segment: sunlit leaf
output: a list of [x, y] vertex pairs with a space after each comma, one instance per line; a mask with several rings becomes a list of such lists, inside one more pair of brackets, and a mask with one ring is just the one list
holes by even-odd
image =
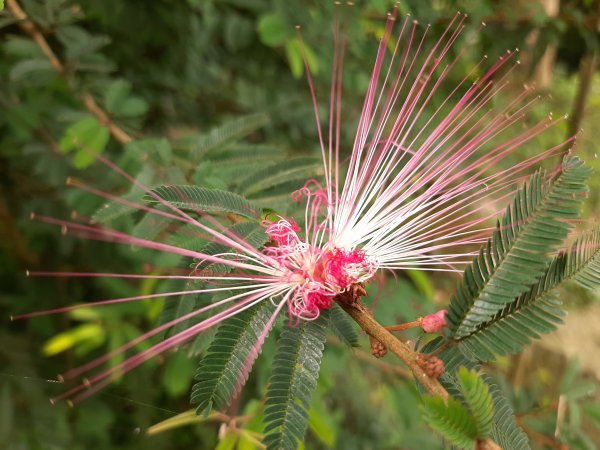
[[90, 165], [98, 154], [102, 153], [109, 140], [110, 135], [108, 129], [104, 127], [92, 116], [86, 116], [68, 128], [59, 143], [60, 149], [66, 153], [75, 151], [74, 164], [77, 168], [84, 168]]
[[92, 323], [87, 323], [72, 328], [56, 335], [47, 341], [41, 350], [46, 356], [51, 356], [72, 348], [77, 345], [90, 341], [98, 342], [99, 345], [105, 338], [105, 330], [100, 324]]

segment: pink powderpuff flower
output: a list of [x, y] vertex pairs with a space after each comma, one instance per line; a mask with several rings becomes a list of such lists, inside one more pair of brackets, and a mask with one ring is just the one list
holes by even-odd
[[[294, 320], [314, 320], [331, 305], [335, 297], [370, 279], [380, 270], [460, 271], [472, 258], [471, 246], [483, 243], [489, 234], [490, 204], [507, 199], [531, 166], [560, 153], [571, 145], [573, 138], [506, 169], [497, 169], [499, 162], [564, 118], [546, 118], [526, 129], [521, 128], [526, 113], [538, 100], [527, 86], [501, 109], [491, 103], [507, 91], [508, 75], [516, 63], [517, 51], [509, 51], [484, 70], [486, 56], [438, 103], [431, 100], [469, 47], [464, 46], [454, 54], [451, 50], [464, 27], [465, 16], [457, 13], [439, 39], [429, 46], [430, 26], [422, 27], [409, 17], [399, 19], [395, 10], [388, 17], [378, 50], [347, 165], [340, 145], [343, 64], [345, 41], [336, 20], [332, 82], [329, 94], [329, 121], [326, 133], [321, 127], [314, 84], [307, 70], [324, 170], [323, 180], [310, 180], [291, 196], [293, 201], [304, 202], [304, 217], [293, 218], [281, 217], [264, 224], [270, 243], [258, 250], [209, 214], [192, 215], [170, 203], [101, 155], [98, 160], [152, 197], [157, 207], [139, 204], [72, 181], [78, 187], [121, 204], [190, 226], [231, 250], [221, 254], [207, 254], [155, 240], [142, 239], [104, 226], [35, 216], [38, 220], [63, 227], [63, 232], [93, 239], [135, 246], [178, 255], [202, 262], [188, 275], [153, 275], [114, 273], [60, 273], [36, 272], [31, 275], [182, 279], [203, 282], [202, 288], [105, 300], [24, 315], [28, 317], [65, 312], [81, 307], [108, 305], [157, 298], [170, 298], [195, 294], [227, 292], [227, 297], [199, 308], [147, 332], [107, 354], [60, 375], [61, 379], [83, 378], [82, 383], [54, 400], [68, 398], [77, 402], [110, 383], [114, 376], [131, 370], [155, 356], [190, 341], [196, 335], [261, 302], [272, 302], [275, 308], [252, 353], [254, 359], [280, 312], [286, 308]], [[94, 371], [112, 358], [174, 326], [205, 313], [219, 311], [107, 369]], [[428, 332], [439, 331], [445, 323], [444, 310], [425, 318], [422, 327]], [[211, 263], [229, 268], [229, 273], [201, 269]]]

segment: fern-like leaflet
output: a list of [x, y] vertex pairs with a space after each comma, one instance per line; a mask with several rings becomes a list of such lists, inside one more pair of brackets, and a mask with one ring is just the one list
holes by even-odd
[[463, 280], [458, 286], [456, 295], [452, 299], [448, 316], [450, 331], [455, 339], [464, 338], [477, 330], [480, 325], [489, 321], [520, 295], [528, 290], [544, 273], [552, 254], [563, 242], [572, 226], [567, 219], [579, 218], [581, 202], [587, 190], [585, 182], [590, 172], [577, 157], [566, 157], [559, 175], [553, 180], [547, 179], [541, 171], [530, 179], [529, 184], [518, 190], [512, 205], [508, 207], [502, 220], [485, 246], [465, 271]]
[[274, 358], [273, 371], [269, 384], [265, 406], [265, 431], [266, 435], [264, 440], [268, 450], [295, 450], [305, 434], [308, 422], [308, 412], [313, 391], [316, 389], [320, 366], [326, 335], [325, 331], [330, 314], [325, 313], [314, 321], [304, 322], [294, 327], [285, 328], [279, 340], [279, 346]]

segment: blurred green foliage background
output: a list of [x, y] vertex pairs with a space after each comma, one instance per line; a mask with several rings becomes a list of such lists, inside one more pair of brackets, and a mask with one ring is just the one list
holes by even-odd
[[[6, 9], [0, 17], [0, 285], [0, 448], [17, 449], [213, 449], [253, 449], [260, 426], [259, 408], [269, 374], [274, 341], [268, 340], [243, 395], [228, 414], [247, 417], [238, 423], [179, 414], [189, 410], [189, 388], [198, 357], [209, 336], [205, 336], [193, 346], [147, 364], [71, 410], [64, 402], [52, 407], [47, 399], [63, 391], [65, 386], [53, 381], [56, 374], [118, 346], [153, 325], [162, 311], [160, 300], [10, 323], [9, 315], [64, 306], [83, 301], [156, 292], [156, 283], [104, 279], [26, 278], [25, 270], [140, 272], [157, 263], [149, 254], [117, 246], [60, 236], [60, 230], [28, 220], [30, 211], [67, 219], [73, 211], [90, 217], [104, 202], [64, 183], [69, 175], [87, 184], [120, 194], [129, 191], [127, 184], [94, 162], [89, 150], [104, 154], [128, 170], [164, 182], [186, 180], [208, 187], [233, 188], [248, 169], [244, 163], [193, 150], [218, 135], [219, 126], [241, 120], [238, 151], [244, 145], [263, 146], [255, 162], [264, 167], [293, 159], [302, 170], [284, 174], [273, 191], [262, 192], [258, 181], [246, 186], [246, 195], [284, 210], [288, 195], [308, 173], [319, 176], [316, 131], [296, 25], [301, 25], [309, 65], [322, 98], [328, 91], [333, 44], [332, 25], [336, 7], [332, 1], [272, 0], [158, 0], [150, 2], [127, 0], [23, 0], [20, 5], [37, 25], [64, 66], [62, 75]], [[514, 75], [515, 84], [534, 83], [547, 98], [534, 111], [534, 116], [570, 113], [570, 119], [524, 150], [523, 156], [555, 145], [573, 129], [583, 128], [576, 146], [581, 156], [599, 170], [596, 125], [600, 119], [600, 78], [597, 74], [599, 3], [594, 0], [409, 0], [399, 3], [399, 10], [432, 25], [432, 35], [439, 34], [456, 11], [468, 12], [470, 20], [464, 39], [471, 46], [463, 62], [465, 69], [485, 55], [495, 56], [519, 46], [522, 64]], [[375, 362], [364, 350], [351, 350], [332, 337], [326, 350], [318, 390], [312, 405], [307, 449], [437, 449], [444, 445], [423, 425], [416, 411], [419, 397], [403, 370], [390, 358]], [[598, 448], [600, 409], [594, 402], [595, 380], [562, 360], [556, 367], [528, 366], [520, 359], [506, 359], [491, 368], [504, 383], [519, 383], [514, 402], [520, 421], [532, 438], [534, 448]], [[350, 143], [390, 1], [373, 0], [339, 8], [348, 42], [344, 79], [343, 141]], [[408, 272], [379, 292], [378, 317], [384, 324], [414, 319], [447, 303], [455, 279]], [[84, 106], [90, 97], [133, 141], [124, 144]], [[600, 177], [594, 176], [587, 214], [592, 222], [599, 205]], [[559, 395], [570, 403], [559, 437], [554, 438]], [[589, 308], [590, 299], [569, 291], [565, 296], [573, 307]], [[147, 428], [170, 418], [168, 431]], [[73, 136], [86, 144], [87, 152], [72, 145]], [[124, 217], [121, 226], [134, 230], [133, 219]]]

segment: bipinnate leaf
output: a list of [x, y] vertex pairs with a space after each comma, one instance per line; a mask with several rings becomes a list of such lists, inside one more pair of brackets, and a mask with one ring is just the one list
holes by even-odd
[[455, 399], [450, 397], [446, 405], [441, 397], [435, 397], [427, 396], [423, 398], [422, 411], [422, 415], [424, 419], [430, 426], [441, 434], [454, 445], [460, 448], [472, 450], [478, 436], [477, 423], [465, 406]]
[[580, 204], [587, 190], [585, 182], [591, 172], [578, 157], [566, 156], [563, 162], [561, 172], [552, 179], [548, 179], [542, 171], [536, 173], [516, 194], [515, 198], [491, 237], [470, 266], [466, 270], [451, 301], [448, 315], [449, 329], [455, 339], [460, 339], [470, 334], [522, 294], [530, 289], [543, 274], [550, 261], [551, 255], [563, 242], [572, 226], [568, 219], [577, 219], [580, 214]]
[[[116, 200], [111, 200], [98, 209], [91, 218], [96, 222], [106, 224], [123, 217], [132, 214], [139, 210], [129, 204], [124, 204]], [[136, 176], [136, 182], [142, 185], [151, 185], [156, 174], [154, 168], [150, 165], [144, 165]], [[127, 193], [121, 195], [120, 199], [130, 203], [138, 203], [143, 195], [143, 191], [137, 184], [132, 184]]]
[[[487, 435], [504, 450], [530, 450], [528, 437], [522, 429], [517, 425], [511, 405], [493, 378], [486, 374], [480, 374], [477, 383], [484, 382], [493, 401], [493, 425]], [[445, 365], [446, 371], [439, 380], [449, 394], [467, 405], [471, 396], [470, 392], [478, 392], [478, 389], [469, 388], [469, 382], [465, 383], [461, 380], [461, 373], [467, 373], [470, 378], [479, 370], [480, 364], [464, 354], [460, 347], [453, 346], [439, 354]], [[435, 342], [428, 343], [424, 350], [430, 352], [439, 347], [444, 340], [440, 339]], [[480, 419], [481, 423], [487, 423], [488, 415], [484, 413]], [[486, 407], [482, 408], [482, 412], [489, 411], [489, 402]], [[482, 431], [486, 431], [485, 425]]]
[[[492, 377], [482, 373], [481, 378], [486, 383], [493, 401], [493, 424], [490, 438], [504, 450], [530, 450], [529, 441], [527, 435], [517, 424], [511, 405]], [[443, 351], [439, 356], [444, 362], [447, 372], [439, 379], [443, 386], [451, 395], [464, 401], [467, 397], [458, 375], [462, 371], [468, 369], [472, 372], [479, 370], [479, 364], [465, 355], [460, 348], [455, 346]], [[429, 351], [433, 351], [442, 341], [427, 346]]]
[[[239, 191], [248, 196], [271, 189], [275, 186], [286, 184], [291, 181], [295, 181], [295, 189], [302, 187], [307, 179], [321, 176], [323, 172], [322, 164], [317, 158], [301, 156], [300, 157], [288, 158], [280, 162], [268, 165], [256, 171], [241, 179], [238, 186]], [[286, 193], [289, 199], [290, 190], [288, 189]]]
[[566, 275], [582, 287], [592, 290], [600, 288], [600, 227], [595, 229], [581, 236], [573, 245], [567, 254], [566, 263]]
[[197, 414], [208, 414], [214, 406], [218, 411], [225, 409], [244, 384], [248, 373], [257, 355], [256, 349], [260, 338], [265, 329], [271, 326], [270, 320], [274, 314], [275, 306], [269, 301], [264, 301], [245, 311], [230, 318], [221, 324], [205, 356], [200, 363], [195, 376], [197, 383], [192, 387], [191, 404], [197, 404]]
[[[166, 302], [158, 322], [162, 324], [183, 316], [198, 308], [201, 301], [204, 306], [211, 298], [211, 294], [197, 294], [192, 296], [188, 295]], [[261, 225], [255, 222], [240, 222], [229, 227], [228, 231], [238, 236], [256, 248], [260, 248], [268, 241], [268, 236]], [[192, 250], [199, 251], [204, 254], [215, 255], [231, 251], [230, 247], [214, 242], [207, 243], [195, 237], [184, 244], [183, 238], [173, 244]], [[181, 270], [191, 270], [190, 266], [200, 269], [210, 268], [211, 272], [218, 272], [225, 273], [232, 269], [224, 264], [206, 263], [198, 265], [198, 261], [190, 262], [189, 258], [182, 258], [179, 266]], [[184, 291], [190, 281], [183, 279], [170, 280], [169, 291]], [[197, 318], [184, 321], [167, 331], [166, 335], [182, 331], [189, 327], [193, 320], [201, 320]], [[201, 289], [204, 283], [199, 281], [192, 285], [194, 289]], [[195, 229], [190, 230], [190, 235], [194, 236]]]
[[359, 339], [358, 334], [352, 323], [348, 318], [348, 315], [343, 311], [339, 305], [334, 304], [330, 311], [331, 320], [330, 321], [330, 326], [336, 335], [345, 343], [351, 347], [359, 347]]
[[552, 291], [565, 281], [572, 280], [589, 289], [600, 288], [600, 229], [595, 229], [581, 236], [568, 251], [559, 253], [550, 263], [538, 281], [527, 291], [508, 304], [488, 321], [480, 324], [474, 332], [462, 338], [456, 340], [464, 353], [479, 361], [491, 360], [498, 356], [519, 352], [532, 339], [539, 338], [541, 334], [553, 331], [562, 321], [565, 312], [560, 308], [561, 304]]
[[302, 321], [298, 324], [293, 324], [285, 328], [281, 335], [278, 348], [274, 358], [273, 371], [269, 384], [265, 406], [265, 433], [264, 442], [269, 450], [295, 450], [303, 439], [306, 432], [309, 416], [308, 412], [312, 395], [316, 387], [326, 335], [325, 331], [329, 320], [329, 311], [322, 311], [318, 319], [311, 321]]
[[475, 421], [478, 437], [483, 438], [489, 436], [492, 430], [494, 411], [494, 404], [487, 385], [475, 370], [469, 370], [464, 367], [461, 367], [458, 374], [461, 385], [461, 391], [468, 409]]
[[500, 356], [518, 352], [533, 339], [537, 339], [541, 335], [552, 331], [560, 324], [565, 313], [560, 308], [560, 303], [550, 291], [564, 280], [566, 257], [562, 254], [553, 259], [540, 279], [526, 292], [520, 295], [496, 314], [489, 320], [482, 323], [470, 334], [456, 340], [464, 353], [479, 361], [488, 361]]
[[[218, 189], [213, 189], [205, 188], [193, 185], [175, 185], [173, 186], [162, 186], [155, 188], [152, 192], [158, 196], [163, 200], [183, 210], [190, 211], [213, 213], [219, 212], [224, 213], [231, 212], [247, 218], [254, 219], [260, 216], [260, 210], [255, 206], [241, 196], [231, 192]], [[148, 194], [143, 198], [147, 201], [153, 203], [159, 203], [158, 199]]]
[[269, 123], [270, 119], [266, 114], [259, 113], [245, 116], [233, 119], [213, 129], [209, 132], [201, 136], [193, 143], [192, 150], [192, 156], [193, 160], [198, 161], [211, 152], [225, 148], [232, 143], [247, 136], [254, 131], [265, 126]]
[[137, 222], [133, 230], [132, 235], [141, 238], [149, 240], [153, 240], [168, 228], [172, 221], [164, 217], [148, 213], [147, 213]]
[[523, 429], [518, 426], [511, 406], [501, 390], [490, 376], [484, 375], [483, 378], [488, 386], [494, 402], [494, 415], [492, 433], [490, 438], [504, 450], [530, 450], [529, 440]]

